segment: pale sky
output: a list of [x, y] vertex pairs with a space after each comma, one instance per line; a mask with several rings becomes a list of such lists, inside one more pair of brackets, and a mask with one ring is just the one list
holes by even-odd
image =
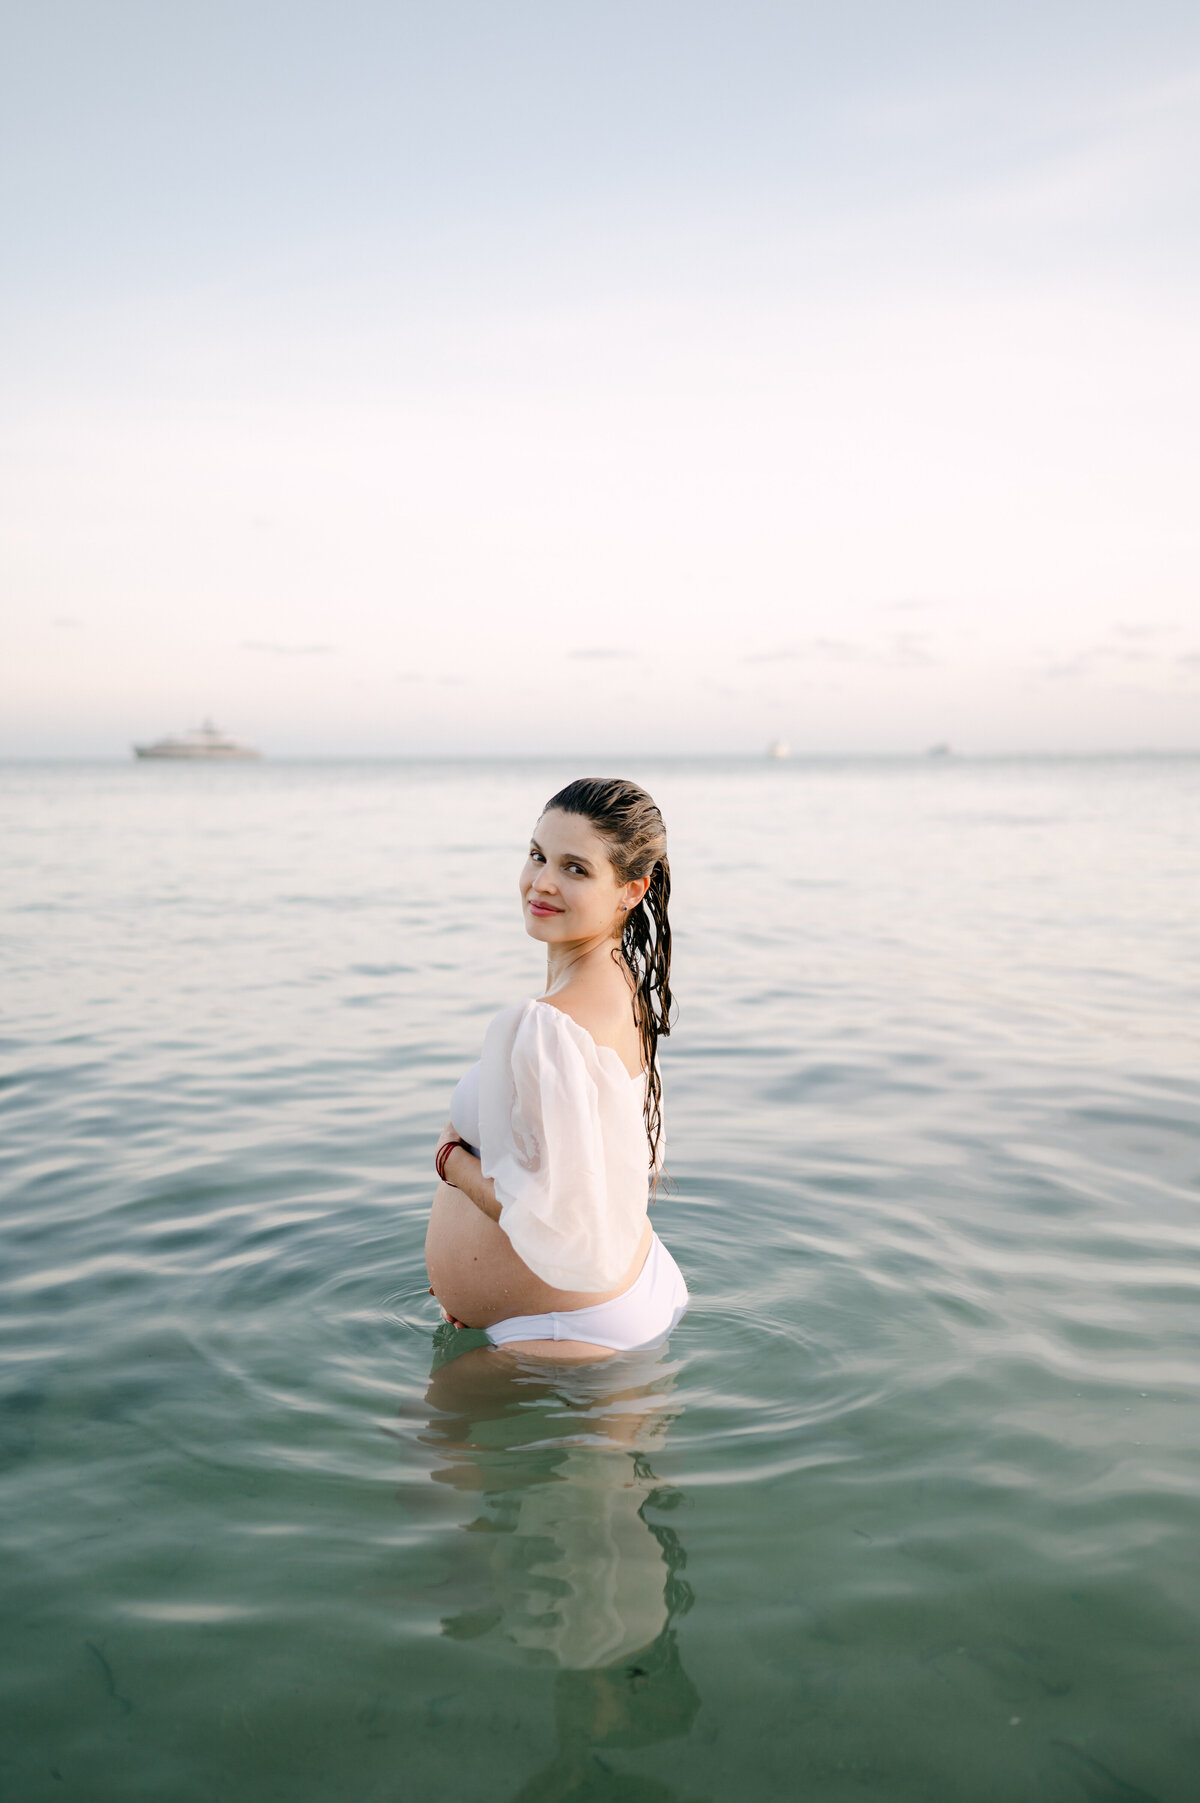
[[917, 751], [943, 739], [966, 751], [1200, 746], [1200, 8], [1153, 1], [808, 4], [309, 0], [44, 0], [6, 10], [0, 72], [0, 755], [127, 755], [130, 743], [214, 718], [271, 754], [756, 752], [778, 735], [800, 751]]

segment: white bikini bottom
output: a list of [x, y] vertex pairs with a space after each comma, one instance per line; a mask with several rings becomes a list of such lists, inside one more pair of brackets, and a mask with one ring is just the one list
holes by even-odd
[[514, 1341], [571, 1340], [594, 1344], [621, 1351], [646, 1348], [666, 1339], [687, 1309], [690, 1299], [682, 1274], [668, 1250], [654, 1234], [643, 1269], [627, 1291], [607, 1301], [581, 1309], [510, 1318], [490, 1325], [485, 1331], [494, 1346]]

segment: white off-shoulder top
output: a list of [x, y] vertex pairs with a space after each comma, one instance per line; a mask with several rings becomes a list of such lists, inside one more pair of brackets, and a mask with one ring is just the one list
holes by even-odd
[[616, 1050], [598, 1045], [587, 1030], [550, 1003], [533, 999], [502, 1011], [488, 1026], [479, 1063], [468, 1071], [454, 1093], [450, 1114], [456, 1130], [479, 1154], [484, 1175], [492, 1179], [501, 1209], [500, 1225], [525, 1265], [546, 1283], [563, 1290], [594, 1292], [615, 1288], [633, 1261], [644, 1227], [648, 1208], [649, 1156], [644, 1120], [645, 1074], [631, 1078]]

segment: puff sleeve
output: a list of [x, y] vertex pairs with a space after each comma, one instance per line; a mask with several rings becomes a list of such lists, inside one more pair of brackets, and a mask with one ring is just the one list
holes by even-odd
[[598, 1045], [584, 1028], [549, 1003], [530, 1001], [498, 1014], [486, 1033], [480, 1067], [479, 1126], [482, 1171], [492, 1180], [501, 1209], [500, 1224], [521, 1259], [542, 1280], [559, 1289], [591, 1293], [616, 1287], [634, 1258], [647, 1214], [649, 1157], [643, 1120], [644, 1079], [630, 1077], [616, 1051]]

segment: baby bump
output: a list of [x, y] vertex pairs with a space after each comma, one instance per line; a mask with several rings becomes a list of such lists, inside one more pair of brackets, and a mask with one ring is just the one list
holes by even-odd
[[653, 1235], [647, 1220], [636, 1255], [620, 1284], [615, 1289], [593, 1292], [569, 1292], [557, 1290], [536, 1276], [516, 1253], [500, 1226], [485, 1216], [460, 1190], [439, 1184], [432, 1205], [425, 1246], [427, 1270], [434, 1294], [450, 1315], [474, 1327], [485, 1327], [514, 1316], [574, 1310], [621, 1294], [635, 1280], [645, 1261]]
[[523, 1309], [531, 1288], [545, 1289], [517, 1256], [502, 1229], [478, 1210], [462, 1192], [445, 1184], [439, 1185], [432, 1204], [425, 1246], [428, 1279], [439, 1302], [453, 1316], [474, 1326], [484, 1326]]

